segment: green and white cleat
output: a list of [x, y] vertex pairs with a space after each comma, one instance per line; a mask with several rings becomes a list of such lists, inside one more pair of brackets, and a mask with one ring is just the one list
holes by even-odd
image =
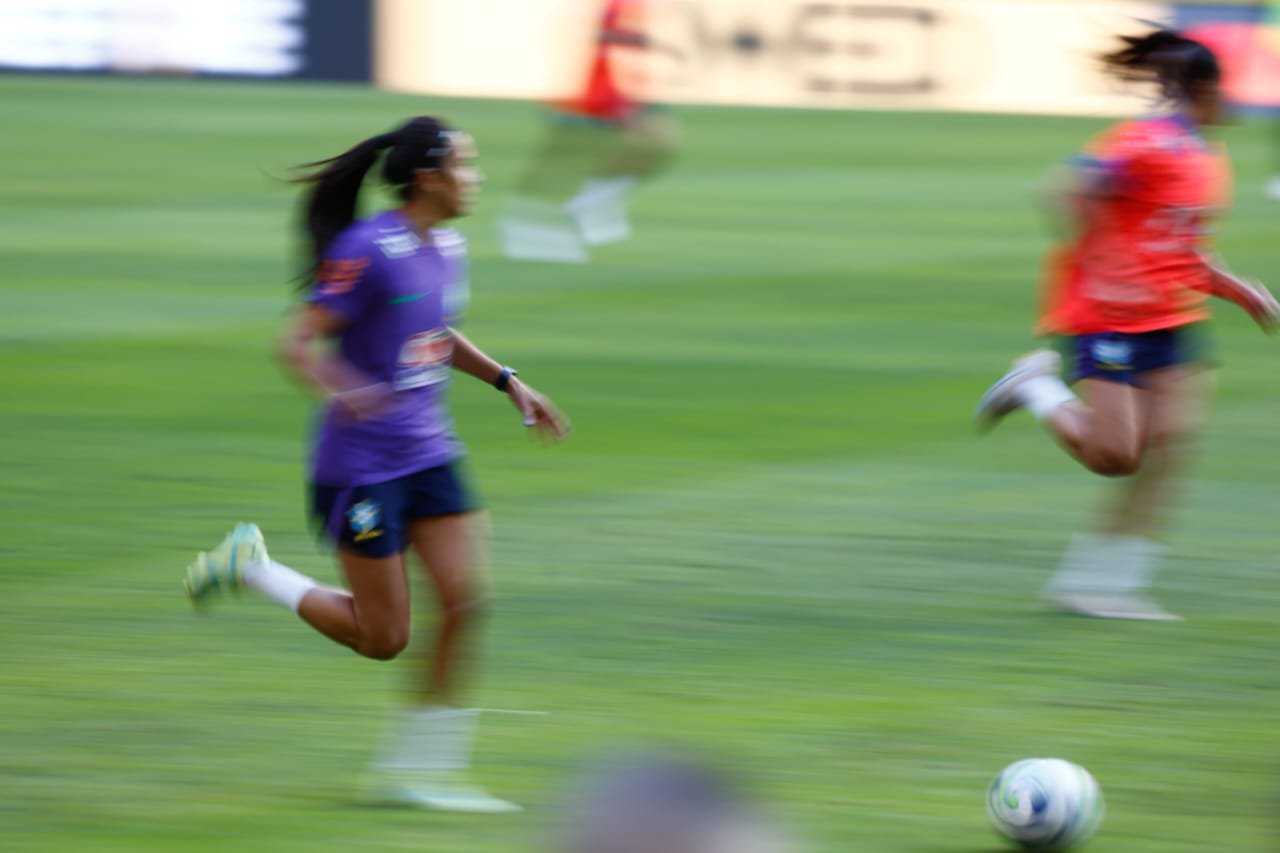
[[457, 813], [490, 814], [516, 813], [523, 810], [519, 805], [494, 797], [481, 788], [470, 783], [465, 772], [459, 771], [397, 770], [376, 768], [366, 772], [360, 781], [356, 800], [365, 805], [408, 808]]
[[241, 522], [229, 533], [219, 545], [207, 552], [200, 552], [193, 563], [188, 566], [184, 585], [187, 594], [194, 604], [205, 603], [210, 595], [223, 590], [235, 590], [244, 585], [244, 568], [251, 563], [264, 562], [269, 559], [263, 535], [257, 525]]

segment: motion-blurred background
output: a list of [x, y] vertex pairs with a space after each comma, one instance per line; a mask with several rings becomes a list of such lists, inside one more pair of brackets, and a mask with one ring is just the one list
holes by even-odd
[[[634, 236], [579, 265], [514, 263], [498, 255], [492, 217], [544, 134], [541, 102], [574, 89], [589, 55], [598, 4], [587, 0], [0, 0], [0, 352], [0, 849], [43, 851], [535, 850], [572, 765], [596, 746], [627, 740], [690, 743], [721, 757], [820, 851], [978, 851], [996, 848], [981, 806], [989, 777], [1016, 757], [1057, 754], [1088, 766], [1106, 791], [1110, 816], [1092, 850], [1154, 853], [1276, 850], [1278, 773], [1274, 427], [1280, 415], [1279, 353], [1228, 306], [1217, 326], [1222, 369], [1215, 416], [1161, 583], [1161, 598], [1188, 621], [1161, 626], [1072, 620], [1043, 612], [1034, 597], [1071, 531], [1084, 525], [1100, 485], [1054, 451], [1026, 418], [979, 443], [968, 422], [977, 395], [1029, 338], [1044, 235], [1030, 201], [1038, 179], [1114, 116], [1145, 107], [1098, 76], [1092, 55], [1143, 19], [1172, 22], [1216, 46], [1245, 117], [1221, 134], [1236, 160], [1237, 202], [1218, 243], [1238, 272], [1280, 284], [1279, 207], [1263, 190], [1280, 165], [1280, 45], [1267, 38], [1261, 6], [1060, 0], [652, 0], [646, 27], [679, 50], [628, 69], [646, 98], [674, 103], [684, 134], [676, 165], [633, 196]], [[331, 580], [331, 560], [310, 538], [303, 512], [303, 456], [310, 404], [285, 381], [270, 355], [297, 268], [288, 167], [324, 157], [417, 113], [440, 113], [476, 135], [488, 181], [480, 212], [463, 223], [474, 257], [468, 334], [555, 398], [574, 419], [576, 435], [556, 450], [530, 446], [505, 402], [477, 383], [458, 382], [453, 400], [479, 486], [494, 514], [494, 608], [478, 705], [550, 714], [485, 718], [479, 776], [531, 810], [510, 820], [444, 817], [354, 808], [349, 792], [406, 672], [354, 658], [253, 599], [197, 619], [180, 592], [181, 567], [236, 519], [256, 520], [286, 561]]]

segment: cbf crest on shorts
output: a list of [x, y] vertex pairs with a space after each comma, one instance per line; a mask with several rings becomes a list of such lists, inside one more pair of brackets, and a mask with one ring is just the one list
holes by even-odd
[[1125, 340], [1110, 339], [1102, 338], [1093, 342], [1093, 358], [1100, 368], [1111, 370], [1131, 370], [1134, 354], [1134, 346], [1132, 342]]
[[350, 526], [354, 534], [354, 541], [363, 541], [381, 536], [383, 531], [379, 527], [382, 520], [382, 508], [377, 501], [367, 499], [359, 502], [350, 507], [347, 513]]

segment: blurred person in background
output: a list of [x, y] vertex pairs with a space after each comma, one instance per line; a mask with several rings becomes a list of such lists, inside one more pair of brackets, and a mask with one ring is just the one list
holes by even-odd
[[725, 774], [687, 757], [650, 751], [616, 760], [596, 769], [577, 789], [554, 853], [787, 853], [793, 849]]
[[550, 128], [544, 143], [518, 183], [498, 223], [499, 242], [505, 255], [511, 259], [562, 262], [586, 262], [589, 247], [625, 240], [631, 233], [627, 204], [630, 191], [671, 162], [678, 140], [678, 125], [668, 111], [640, 100], [641, 73], [625, 74], [624, 68], [636, 69], [619, 52], [661, 51], [679, 57], [678, 51], [654, 43], [645, 31], [645, 0], [606, 0], [585, 85], [577, 95], [549, 105]]
[[1168, 30], [1123, 39], [1123, 46], [1105, 57], [1106, 67], [1120, 79], [1155, 84], [1167, 111], [1112, 126], [1067, 167], [1053, 199], [1068, 236], [1051, 254], [1039, 333], [1058, 337], [1075, 394], [1062, 380], [1062, 356], [1048, 349], [1024, 355], [982, 398], [976, 418], [985, 429], [1019, 408], [1027, 408], [1048, 428], [1065, 450], [1093, 472], [1120, 479], [1095, 532], [1075, 537], [1045, 591], [1046, 599], [1069, 611], [1094, 617], [1153, 620], [1174, 618], [1146, 595], [1161, 550], [1156, 541], [1200, 424], [1209, 389], [1203, 327], [1210, 316], [1206, 300], [1215, 295], [1239, 304], [1267, 332], [1275, 328], [1280, 307], [1264, 286], [1235, 277], [1206, 254], [1212, 219], [1228, 204], [1230, 168], [1223, 150], [1205, 138], [1205, 129], [1221, 123], [1224, 113], [1219, 64], [1208, 48]]
[[[328, 402], [311, 446], [311, 507], [316, 521], [335, 545], [348, 590], [330, 588], [270, 558], [261, 532], [252, 524], [239, 524], [217, 548], [199, 554], [187, 571], [186, 591], [197, 604], [224, 590], [246, 586], [293, 611], [320, 633], [370, 659], [388, 660], [400, 655], [410, 640], [410, 597], [405, 554], [411, 548], [421, 562], [440, 604], [440, 621], [416, 700], [360, 785], [365, 800], [456, 811], [498, 812], [516, 809], [466, 782], [476, 712], [456, 706], [459, 684], [466, 668], [465, 643], [473, 632], [481, 604], [482, 516], [460, 466], [464, 450], [455, 436], [444, 396], [454, 369], [497, 387], [520, 412], [526, 426], [552, 441], [565, 437], [567, 423], [548, 401], [456, 330], [467, 299], [466, 248], [462, 237], [444, 223], [467, 212], [481, 181], [473, 139], [432, 117], [418, 117], [391, 132], [362, 141], [338, 156], [307, 165], [303, 211], [314, 274], [284, 336], [281, 355], [296, 377]], [[382, 159], [382, 177], [401, 201], [398, 207], [356, 220], [359, 195], [367, 173]]]
[[[1263, 5], [1263, 24], [1259, 31], [1264, 42], [1262, 50], [1280, 58], [1280, 0], [1273, 0]], [[1274, 159], [1273, 164], [1274, 172], [1266, 187], [1268, 197], [1280, 203], [1280, 108], [1273, 108], [1271, 119]], [[1275, 80], [1275, 88], [1280, 90], [1280, 80]]]

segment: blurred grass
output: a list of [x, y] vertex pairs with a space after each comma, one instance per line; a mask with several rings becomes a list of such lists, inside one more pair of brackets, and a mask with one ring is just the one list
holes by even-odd
[[[971, 438], [967, 419], [977, 392], [1025, 345], [1042, 242], [1028, 194], [1047, 164], [1071, 152], [1101, 121], [989, 116], [686, 110], [687, 150], [675, 170], [635, 197], [636, 238], [581, 267], [515, 265], [498, 258], [490, 235], [492, 211], [541, 132], [533, 105], [431, 100], [349, 88], [25, 77], [0, 79], [6, 122], [0, 138], [0, 384], [0, 583], [0, 848], [16, 850], [531, 850], [570, 766], [604, 743], [668, 737], [724, 755], [824, 851], [978, 851], [996, 848], [981, 808], [986, 781], [1010, 759], [1059, 754], [1089, 766], [1105, 788], [1111, 813], [1093, 851], [1274, 851], [1277, 835], [1276, 615], [1273, 430], [1280, 413], [1273, 346], [1224, 311], [1219, 405], [1159, 595], [1189, 621], [1167, 626], [1083, 622], [1042, 613], [1033, 598], [1070, 531], [1085, 523], [1101, 486], [1062, 458], [1024, 418], [983, 443]], [[288, 299], [291, 193], [273, 177], [422, 111], [439, 111], [477, 134], [491, 185], [486, 210], [465, 224], [475, 256], [471, 335], [551, 394], [573, 415], [578, 433], [555, 451], [528, 446], [505, 402], [474, 382], [455, 389], [456, 411], [496, 523], [495, 607], [479, 704], [552, 711], [550, 718], [492, 717], [485, 724], [479, 775], [498, 792], [531, 805], [529, 815], [501, 821], [354, 809], [348, 794], [408, 667], [356, 660], [259, 600], [231, 602], [207, 619], [191, 615], [177, 585], [185, 561], [240, 517], [259, 521], [279, 558], [329, 579], [334, 571], [306, 534], [301, 497], [306, 405], [271, 364], [269, 349]], [[1241, 197], [1220, 245], [1241, 272], [1280, 281], [1275, 217], [1258, 190], [1270, 157], [1263, 126], [1230, 129]]]

